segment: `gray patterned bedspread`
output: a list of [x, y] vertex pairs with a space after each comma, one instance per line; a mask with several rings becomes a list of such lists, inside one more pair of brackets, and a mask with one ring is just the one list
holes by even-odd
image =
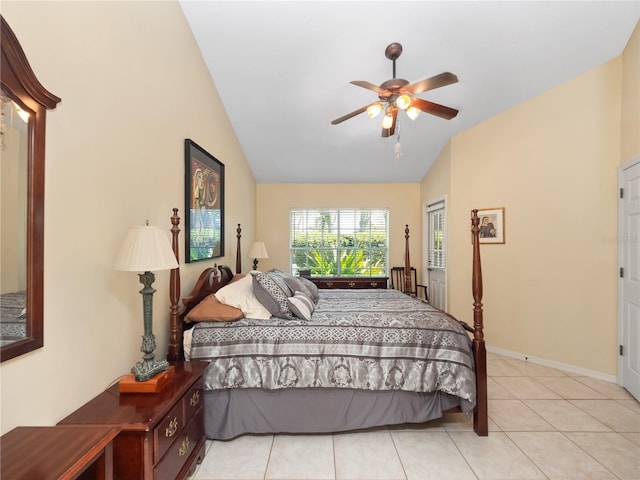
[[0, 295], [0, 345], [6, 345], [26, 338], [26, 291], [7, 293]]
[[320, 298], [310, 321], [273, 318], [269, 320], [242, 319], [234, 322], [215, 322], [199, 323], [194, 327], [191, 358], [209, 360], [210, 364], [205, 373], [205, 390], [233, 388], [258, 388], [269, 389], [323, 387], [336, 387], [371, 390], [402, 390], [418, 392], [440, 391], [463, 398], [466, 412], [475, 406], [476, 389], [473, 357], [470, 338], [459, 322], [428, 304], [395, 290], [336, 290], [320, 290]]

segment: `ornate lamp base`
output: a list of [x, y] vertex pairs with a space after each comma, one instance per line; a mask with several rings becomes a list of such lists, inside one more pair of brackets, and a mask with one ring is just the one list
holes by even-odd
[[154, 352], [156, 347], [155, 338], [152, 332], [152, 300], [155, 290], [151, 286], [156, 276], [151, 272], [148, 271], [142, 274], [139, 274], [140, 282], [145, 286], [140, 292], [143, 298], [144, 335], [143, 336], [140, 351], [144, 353], [143, 360], [137, 363], [131, 370], [134, 375], [136, 381], [142, 382], [150, 379], [155, 375], [169, 368], [169, 363], [165, 360], [155, 360]]
[[169, 363], [165, 360], [158, 361], [154, 360], [148, 361], [142, 360], [144, 361], [139, 362], [131, 369], [131, 373], [134, 374], [135, 380], [140, 382], [149, 380], [156, 375], [161, 372], [169, 369]]

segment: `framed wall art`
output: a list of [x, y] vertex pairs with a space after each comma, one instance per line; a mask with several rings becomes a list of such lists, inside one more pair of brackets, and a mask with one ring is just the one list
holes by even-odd
[[185, 195], [186, 227], [185, 238], [186, 242], [185, 255], [187, 263], [224, 256], [224, 164], [190, 139], [185, 139]]
[[479, 240], [480, 244], [505, 244], [505, 207], [500, 208], [482, 209], [478, 209], [478, 216], [480, 220], [479, 226], [480, 230], [479, 235]]

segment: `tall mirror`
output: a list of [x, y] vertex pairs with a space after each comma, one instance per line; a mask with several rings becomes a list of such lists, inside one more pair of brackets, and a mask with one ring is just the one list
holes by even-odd
[[46, 90], [36, 78], [15, 35], [3, 17], [1, 17], [1, 56], [0, 75], [1, 79], [0, 100], [0, 153], [1, 157], [0, 186], [1, 213], [0, 244], [0, 360], [5, 361], [43, 346], [43, 288], [44, 224], [44, 174], [46, 110], [54, 108], [61, 100]]

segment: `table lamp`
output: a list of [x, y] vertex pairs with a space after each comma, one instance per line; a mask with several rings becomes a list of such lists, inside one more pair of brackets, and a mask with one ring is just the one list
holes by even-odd
[[255, 241], [249, 251], [249, 257], [254, 259], [253, 262], [253, 270], [257, 270], [258, 263], [258, 259], [268, 259], [268, 254], [264, 243]]
[[149, 380], [155, 375], [169, 368], [167, 360], [155, 360], [154, 352], [156, 347], [155, 339], [152, 328], [152, 302], [155, 291], [151, 286], [155, 279], [154, 271], [173, 269], [179, 267], [166, 232], [158, 227], [148, 225], [148, 220], [146, 226], [134, 227], [130, 229], [118, 254], [114, 266], [115, 270], [145, 272], [138, 275], [144, 287], [140, 292], [143, 298], [143, 309], [144, 333], [140, 350], [144, 353], [143, 360], [137, 363], [131, 370], [136, 381], [141, 382]]

